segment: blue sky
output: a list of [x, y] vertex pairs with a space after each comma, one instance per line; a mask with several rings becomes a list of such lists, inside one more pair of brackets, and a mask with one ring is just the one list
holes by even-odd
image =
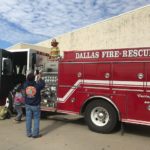
[[49, 39], [67, 32], [70, 32], [74, 30], [103, 20], [112, 17], [129, 11], [150, 4], [150, 0], [22, 0], [0, 0], [0, 48], [6, 48], [10, 46], [21, 42], [24, 43], [28, 43], [32, 44]]

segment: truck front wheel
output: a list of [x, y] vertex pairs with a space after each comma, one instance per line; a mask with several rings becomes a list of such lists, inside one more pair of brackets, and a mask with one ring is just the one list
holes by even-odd
[[104, 133], [108, 133], [110, 132], [116, 127], [118, 119], [116, 111], [112, 105], [105, 101], [101, 100], [96, 100], [88, 104], [87, 108], [86, 106], [85, 115], [85, 120], [90, 130], [91, 129], [92, 131]]

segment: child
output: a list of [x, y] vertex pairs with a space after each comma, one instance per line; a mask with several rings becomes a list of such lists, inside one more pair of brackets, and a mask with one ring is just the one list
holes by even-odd
[[22, 91], [21, 84], [16, 90], [16, 92], [14, 98], [14, 109], [16, 110], [17, 114], [16, 119], [15, 117], [15, 121], [19, 121], [17, 122], [21, 121], [22, 115], [23, 114], [22, 107], [23, 102], [24, 104], [24, 99]]

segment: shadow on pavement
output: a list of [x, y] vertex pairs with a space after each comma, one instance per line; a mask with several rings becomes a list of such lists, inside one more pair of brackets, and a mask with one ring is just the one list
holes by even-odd
[[41, 134], [45, 135], [51, 132], [52, 132], [58, 128], [63, 126], [67, 123], [63, 122], [60, 122], [57, 121], [53, 122], [53, 124], [51, 124], [40, 130]]
[[124, 134], [128, 133], [129, 134], [133, 134], [141, 136], [145, 136], [150, 137], [150, 126], [139, 125], [131, 124], [124, 124]]
[[84, 118], [78, 117], [80, 118], [76, 117], [75, 117], [71, 115], [50, 115], [52, 116], [47, 116], [47, 118], [43, 119], [40, 120], [53, 120], [54, 122], [46, 127], [42, 129], [41, 128], [41, 132], [44, 136], [45, 135], [57, 129], [58, 128], [63, 126], [69, 123], [77, 124], [81, 125], [85, 125]]

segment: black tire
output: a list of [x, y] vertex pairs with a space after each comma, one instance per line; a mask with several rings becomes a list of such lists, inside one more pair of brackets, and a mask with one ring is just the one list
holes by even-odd
[[9, 104], [8, 108], [12, 114], [14, 112], [13, 103], [13, 94], [10, 92], [8, 96], [8, 102]]
[[116, 126], [118, 121], [118, 117], [117, 113], [115, 109], [111, 104], [106, 101], [102, 100], [96, 100], [92, 102], [87, 105], [85, 112], [85, 120], [90, 130], [97, 132], [106, 133], [110, 133]]

